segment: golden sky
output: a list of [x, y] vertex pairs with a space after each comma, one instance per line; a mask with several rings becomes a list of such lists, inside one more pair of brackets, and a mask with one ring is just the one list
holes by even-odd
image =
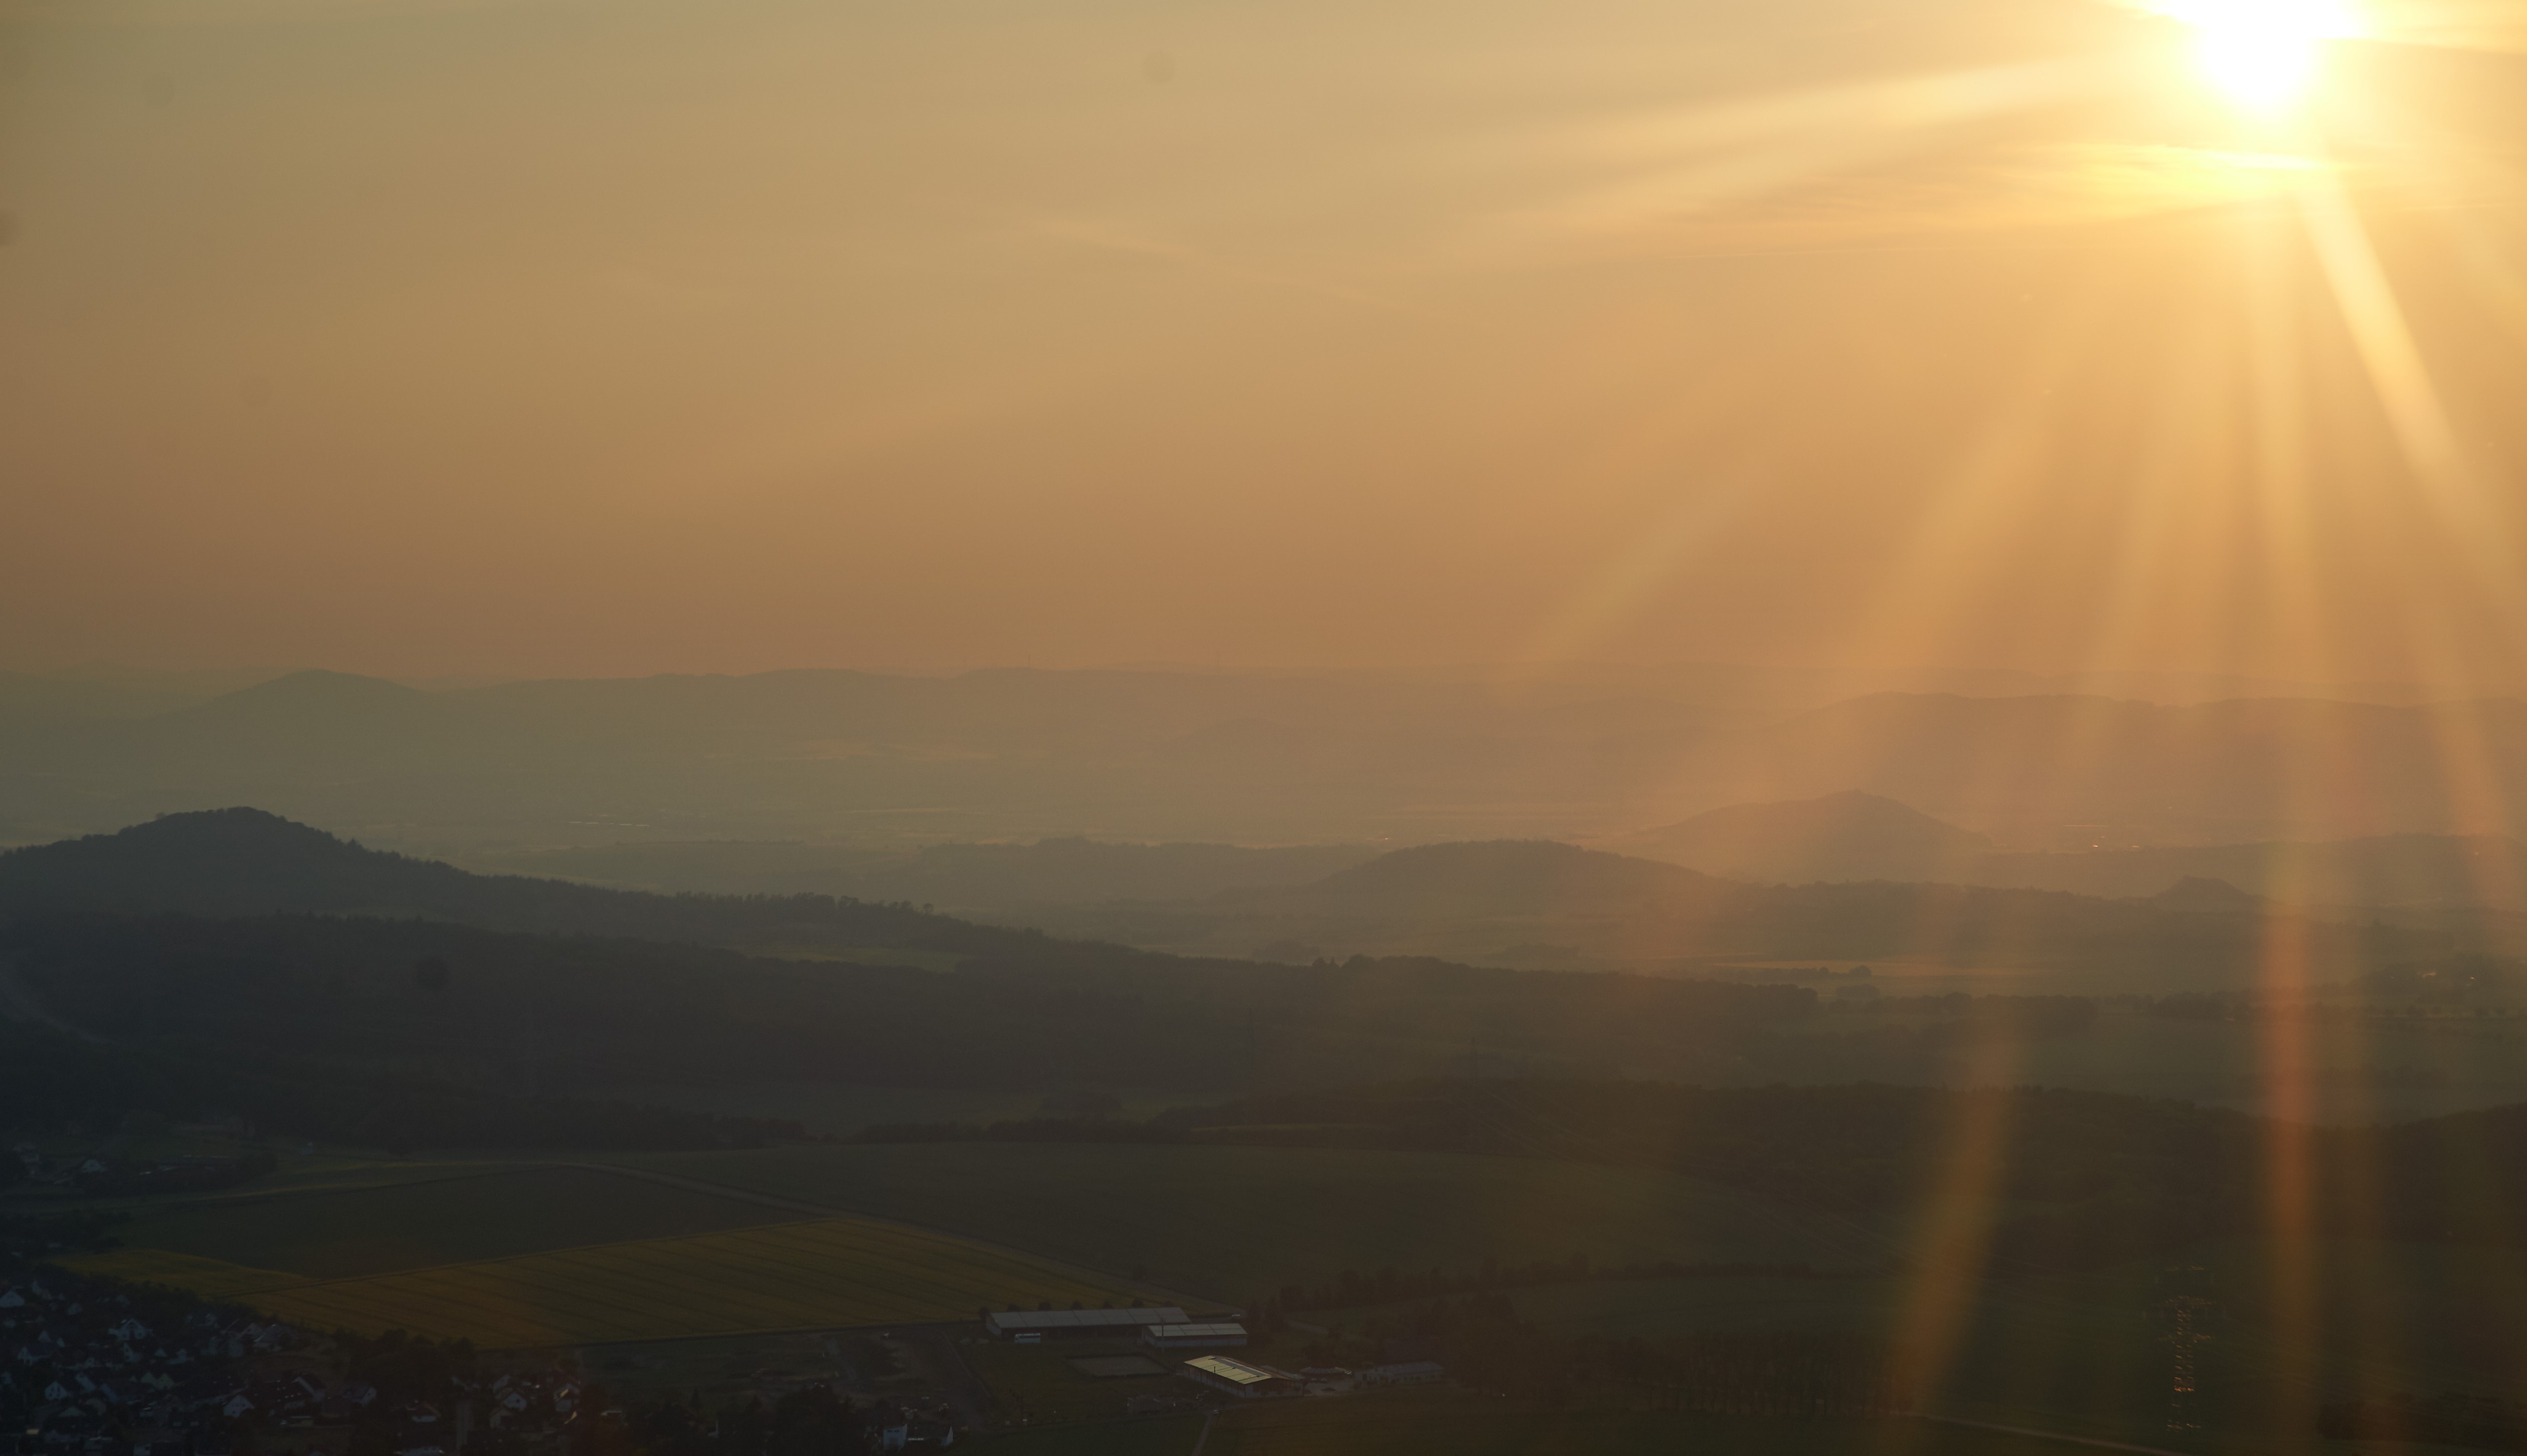
[[2265, 65], [2274, 0], [2201, 0], [2172, 17], [2084, 0], [1559, 1], [456, 0], [0, 0], [0, 665], [277, 663], [388, 673], [591, 674], [1133, 662], [1350, 665], [1592, 658], [2194, 669], [2513, 685], [2527, 608], [2518, 509], [2527, 463], [2527, 18], [2511, 3], [2297, 12], [2315, 78], [2283, 99], [2222, 89], [2203, 65], [2200, 4], [2242, 6], [2250, 64]]

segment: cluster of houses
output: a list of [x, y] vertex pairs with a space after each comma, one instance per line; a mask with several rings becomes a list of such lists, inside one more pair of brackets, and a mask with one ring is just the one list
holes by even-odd
[[67, 1456], [199, 1456], [228, 1449], [225, 1433], [251, 1411], [289, 1403], [288, 1391], [258, 1388], [246, 1374], [253, 1357], [288, 1348], [295, 1336], [284, 1325], [223, 1319], [203, 1311], [153, 1326], [136, 1315], [129, 1295], [104, 1294], [35, 1279], [0, 1289], [0, 1398], [13, 1407], [16, 1449], [25, 1455]]
[[451, 1399], [445, 1404], [411, 1398], [381, 1410], [378, 1390], [359, 1381], [329, 1382], [319, 1371], [299, 1370], [255, 1381], [229, 1414], [234, 1418], [282, 1428], [317, 1428], [317, 1437], [307, 1448], [313, 1456], [323, 1456], [325, 1428], [344, 1428], [364, 1418], [384, 1418], [396, 1434], [396, 1456], [454, 1456], [478, 1428], [544, 1438], [564, 1434], [584, 1418], [581, 1382], [560, 1369], [498, 1373], [479, 1380], [459, 1376], [448, 1379]]
[[340, 1453], [355, 1423], [391, 1431], [396, 1456], [454, 1456], [475, 1427], [543, 1437], [565, 1433], [582, 1415], [580, 1383], [563, 1370], [517, 1371], [451, 1381], [448, 1404], [389, 1397], [362, 1381], [333, 1379], [304, 1336], [286, 1326], [196, 1310], [172, 1315], [135, 1306], [130, 1295], [51, 1272], [0, 1286], [0, 1456], [224, 1456], [246, 1430], [296, 1433], [282, 1444], [294, 1451]]
[[47, 1160], [36, 1143], [22, 1141], [13, 1150], [29, 1182], [73, 1187], [87, 1195], [134, 1196], [166, 1192], [201, 1191], [231, 1186], [271, 1166], [270, 1154], [256, 1153], [245, 1157], [186, 1156], [135, 1159], [99, 1153]]
[[942, 1449], [954, 1445], [958, 1431], [951, 1412], [943, 1405], [899, 1404], [891, 1400], [881, 1400], [866, 1414], [867, 1430], [880, 1451]]

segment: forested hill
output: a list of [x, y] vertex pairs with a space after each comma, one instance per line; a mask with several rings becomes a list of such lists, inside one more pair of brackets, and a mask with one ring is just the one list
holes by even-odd
[[884, 966], [767, 960], [698, 945], [504, 933], [432, 921], [292, 916], [229, 919], [66, 915], [0, 924], [0, 958], [12, 964], [19, 992], [56, 1020], [120, 1044], [259, 1058], [313, 1055], [425, 1069], [460, 1082], [545, 1091], [636, 1081], [821, 1081], [884, 1085], [1040, 1087], [1086, 1083], [1172, 1088], [1220, 1094], [1359, 1080], [1405, 1069], [1425, 1076], [1511, 1063], [1570, 1072], [1614, 1063], [1673, 1075], [1738, 1066], [1767, 1031], [1814, 1014], [1815, 992], [1792, 986], [1499, 971], [1404, 960], [1301, 967], [1135, 955], [1072, 964], [971, 958], [954, 975]]
[[[253, 809], [168, 816], [122, 831], [0, 854], [0, 921], [73, 913], [180, 914], [209, 918], [310, 914], [436, 921], [505, 931], [716, 945], [764, 955], [909, 951], [904, 963], [1017, 966], [1094, 975], [1120, 966], [1180, 968], [1279, 940], [1337, 947], [1333, 958], [1485, 960], [1502, 946], [1546, 938], [1573, 949], [1590, 969], [1696, 975], [1700, 959], [1934, 957], [1951, 965], [2071, 972], [2086, 989], [2199, 990], [2250, 983], [2285, 910], [2240, 894], [2113, 901], [2059, 892], [1877, 882], [1768, 887], [1719, 879], [1682, 868], [1549, 842], [1492, 841], [1408, 847], [1307, 884], [1228, 891], [1193, 907], [1158, 907], [1212, 927], [1208, 934], [1167, 944], [1190, 959], [1127, 947], [1094, 916], [1044, 923], [1057, 933], [973, 923], [912, 907], [825, 895], [737, 896], [657, 893], [472, 872], [371, 849]], [[2293, 919], [2284, 939], [2299, 948], [2312, 980], [2336, 980], [2449, 954], [2445, 932]]]
[[606, 888], [553, 879], [473, 874], [445, 864], [378, 851], [256, 809], [232, 808], [167, 816], [118, 831], [0, 853], [0, 920], [71, 912], [243, 917], [283, 914], [355, 915], [442, 921], [503, 930], [740, 945], [841, 945], [1044, 959], [1058, 953], [1042, 935], [966, 922], [898, 904], [878, 904], [821, 895], [760, 896], [671, 895]]
[[[2440, 931], [2333, 922], [2220, 885], [2188, 885], [2145, 899], [2111, 899], [2055, 891], [1888, 881], [1762, 885], [1718, 879], [1683, 867], [1543, 841], [1481, 841], [1407, 847], [1310, 884], [1226, 891], [1202, 910], [1216, 923], [1197, 944], [1224, 948], [1279, 935], [1382, 954], [1432, 954], [1454, 959], [1492, 959], [1500, 946], [1547, 940], [1564, 949], [1566, 962], [1600, 968], [1688, 970], [1696, 960], [1789, 958], [1828, 960], [1930, 959], [1953, 965], [2067, 973], [2082, 990], [2194, 990], [2251, 985], [2272, 943], [2293, 944], [2310, 980], [2325, 981], [2448, 954], [2451, 937]], [[1051, 929], [1096, 933], [1102, 918], [1092, 911], [1051, 921]]]

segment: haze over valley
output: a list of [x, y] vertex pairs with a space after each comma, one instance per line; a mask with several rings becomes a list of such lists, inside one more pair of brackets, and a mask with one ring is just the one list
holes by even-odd
[[0, 1456], [2438, 1456], [2527, 1451], [2527, 14], [2515, 0], [0, 0]]

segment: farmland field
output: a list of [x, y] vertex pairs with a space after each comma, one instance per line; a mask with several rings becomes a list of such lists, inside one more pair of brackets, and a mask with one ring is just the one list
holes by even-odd
[[125, 1243], [330, 1280], [513, 1256], [563, 1247], [709, 1232], [797, 1221], [797, 1213], [590, 1170], [550, 1167], [325, 1191], [188, 1202], [147, 1210], [116, 1231]]
[[1821, 1266], [1877, 1263], [1885, 1248], [1870, 1233], [1692, 1179], [1655, 1171], [1448, 1154], [1327, 1149], [1031, 1144], [926, 1144], [773, 1148], [726, 1152], [621, 1156], [608, 1161], [748, 1190], [939, 1228], [1235, 1302], [1288, 1280], [1380, 1268], [1473, 1270], [1487, 1257], [1517, 1264], [1585, 1254], [1598, 1264], [1807, 1261]]
[[[1522, 1320], [1555, 1335], [1657, 1338], [1704, 1333], [1769, 1330], [1874, 1332], [1894, 1327], [1911, 1285], [1899, 1276], [1813, 1279], [1743, 1277], [1592, 1280], [1515, 1287], [1504, 1292]], [[1410, 1304], [1313, 1312], [1298, 1317], [1320, 1325], [1339, 1318], [1357, 1327], [1369, 1318], [1402, 1314]]]
[[74, 1255], [61, 1261], [75, 1270], [126, 1280], [182, 1287], [208, 1298], [253, 1303], [252, 1295], [313, 1281], [286, 1272], [252, 1267], [152, 1248], [119, 1248], [100, 1254]]
[[1191, 1396], [1197, 1388], [1175, 1375], [1178, 1359], [1171, 1357], [1151, 1363], [1159, 1367], [1149, 1375], [1096, 1376], [1073, 1365], [1073, 1360], [1125, 1357], [1145, 1353], [1132, 1341], [1066, 1340], [1053, 1345], [1030, 1347], [981, 1340], [960, 1352], [969, 1369], [991, 1387], [996, 1403], [996, 1419], [1042, 1423], [1112, 1420], [1124, 1415], [1132, 1398], [1145, 1395]]
[[67, 1261], [83, 1271], [179, 1284], [236, 1299], [295, 1324], [372, 1331], [397, 1328], [443, 1338], [468, 1338], [487, 1348], [697, 1337], [745, 1331], [968, 1320], [981, 1305], [1127, 1301], [1135, 1291], [957, 1237], [856, 1220], [826, 1220], [670, 1238], [643, 1239], [369, 1277], [316, 1281], [277, 1271], [269, 1287], [251, 1288], [253, 1270], [136, 1247]]
[[[982, 1124], [1046, 1117], [1046, 1091], [997, 1088], [930, 1088], [790, 1083], [728, 1087], [629, 1084], [600, 1088], [593, 1094], [629, 1103], [715, 1115], [793, 1120], [810, 1134], [851, 1137], [879, 1125], [938, 1123]], [[1153, 1090], [1125, 1088], [1116, 1092], [1118, 1118], [1141, 1119], [1199, 1099]]]

